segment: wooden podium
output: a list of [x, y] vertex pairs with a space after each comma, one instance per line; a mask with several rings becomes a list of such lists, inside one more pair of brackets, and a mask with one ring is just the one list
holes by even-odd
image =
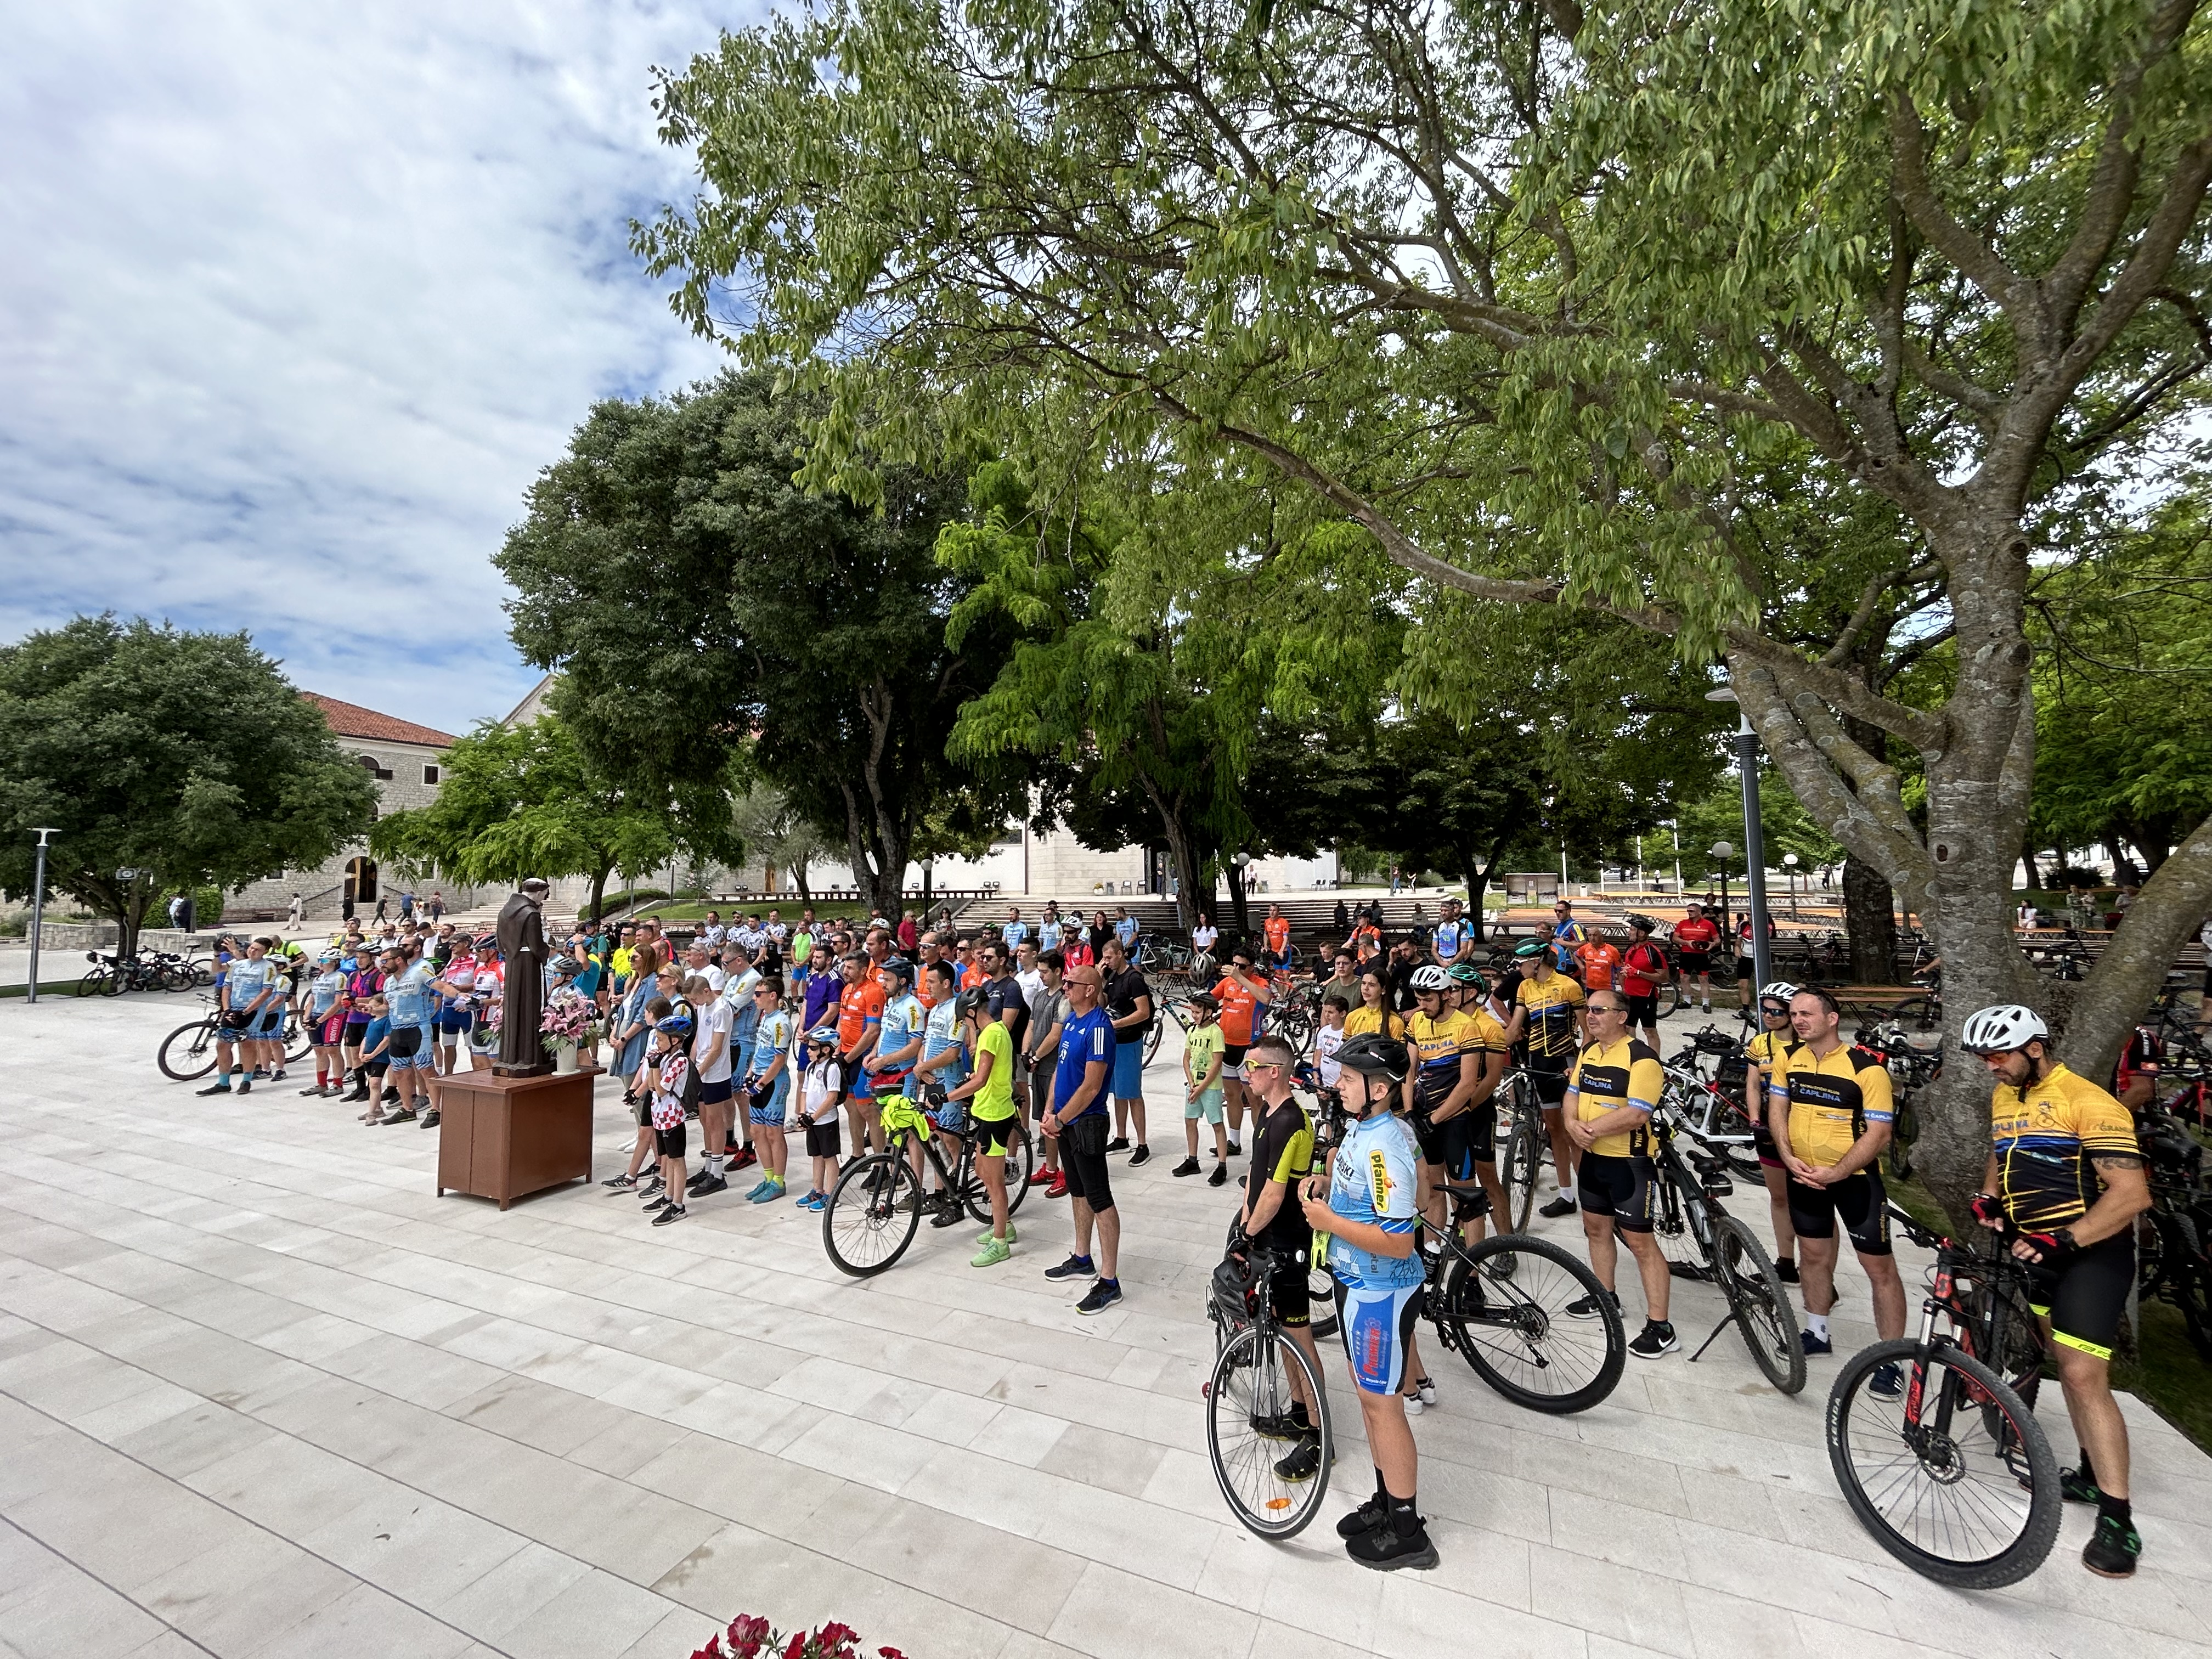
[[603, 1068], [584, 1066], [573, 1073], [510, 1079], [483, 1069], [456, 1073], [439, 1084], [440, 1136], [437, 1188], [439, 1196], [453, 1191], [495, 1199], [505, 1211], [514, 1198], [592, 1176], [592, 1092]]

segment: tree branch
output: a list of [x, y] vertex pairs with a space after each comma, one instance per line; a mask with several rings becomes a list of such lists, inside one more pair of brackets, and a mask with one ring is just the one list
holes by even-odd
[[1924, 128], [1910, 96], [1900, 88], [1892, 94], [1890, 124], [1893, 159], [1893, 195], [1922, 237], [1953, 263], [2005, 313], [2022, 342], [2031, 343], [2039, 356], [2045, 353], [2041, 314], [2033, 284], [2005, 264], [1991, 246], [1957, 221], [1942, 202], [1927, 177]]

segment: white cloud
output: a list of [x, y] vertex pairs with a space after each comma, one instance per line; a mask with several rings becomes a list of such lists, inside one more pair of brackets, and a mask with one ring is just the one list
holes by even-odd
[[535, 679], [506, 641], [502, 581], [489, 562], [536, 471], [557, 455], [592, 398], [673, 387], [714, 368], [716, 352], [688, 335], [625, 247], [628, 219], [689, 192], [684, 157], [657, 145], [649, 100], [651, 67], [679, 64], [755, 9], [748, 0], [666, 5], [554, 0], [362, 7], [145, 3], [14, 8], [0, 71], [0, 633], [3, 641], [87, 609], [148, 614], [196, 627], [247, 628], [302, 686], [450, 729], [507, 709]]

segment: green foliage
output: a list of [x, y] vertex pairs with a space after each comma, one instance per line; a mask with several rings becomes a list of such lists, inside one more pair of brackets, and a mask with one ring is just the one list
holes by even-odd
[[338, 748], [322, 716], [242, 635], [203, 634], [109, 616], [81, 618], [0, 649], [0, 891], [27, 895], [33, 878], [32, 827], [56, 828], [48, 854], [48, 883], [118, 922], [127, 945], [156, 900], [184, 887], [239, 888], [254, 880], [322, 863], [367, 829], [378, 799], [373, 781]]
[[[1686, 804], [1680, 813], [1680, 864], [1686, 883], [1715, 885], [1719, 879], [1720, 864], [1707, 850], [1719, 842], [1727, 842], [1735, 850], [1728, 866], [1731, 879], [1741, 884], [1745, 876], [1744, 818], [1741, 781], [1730, 775], [1705, 794]], [[1788, 782], [1771, 768], [1762, 767], [1760, 781], [1760, 819], [1766, 864], [1771, 870], [1782, 871], [1784, 854], [1796, 853], [1802, 872], [1808, 876], [1816, 866], [1840, 863], [1844, 849], [1810, 817], [1789, 788]], [[1662, 854], [1656, 845], [1649, 851], [1651, 863], [1670, 866], [1674, 858], [1670, 842]]]

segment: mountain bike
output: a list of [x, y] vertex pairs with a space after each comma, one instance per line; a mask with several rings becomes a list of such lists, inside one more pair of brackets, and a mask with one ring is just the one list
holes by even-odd
[[2202, 1182], [2203, 1148], [2182, 1121], [2162, 1104], [2136, 1114], [2138, 1140], [2148, 1158], [2153, 1207], [2138, 1219], [2136, 1229], [2138, 1297], [2166, 1301], [2180, 1311], [2191, 1341], [2203, 1358], [2212, 1362], [2212, 1194]]
[[[979, 1138], [972, 1124], [957, 1135], [958, 1148], [949, 1164], [940, 1143], [950, 1133], [935, 1127], [901, 1097], [883, 1102], [886, 1152], [851, 1159], [839, 1174], [822, 1216], [824, 1249], [834, 1266], [852, 1277], [868, 1278], [895, 1266], [912, 1243], [924, 1213], [957, 1219], [962, 1210], [988, 1229], [993, 1221], [988, 1194], [975, 1164]], [[1028, 1193], [1036, 1156], [1035, 1140], [1017, 1111], [1015, 1139], [1004, 1160], [1009, 1216], [1018, 1210]], [[915, 1143], [941, 1182], [938, 1194], [924, 1194], [907, 1153]]]
[[2057, 1461], [2032, 1408], [2045, 1352], [2038, 1322], [2027, 1302], [2030, 1273], [2009, 1254], [2010, 1229], [1984, 1243], [1960, 1244], [1931, 1232], [1893, 1203], [1888, 1214], [1907, 1237], [1937, 1253], [1918, 1335], [1875, 1344], [1843, 1364], [1828, 1398], [1826, 1435], [1832, 1468], [1855, 1515], [1887, 1553], [1927, 1577], [1957, 1588], [1990, 1589], [2017, 1583], [2042, 1565], [2057, 1538], [2063, 1502]]
[[[219, 1032], [219, 1011], [212, 1006], [212, 999], [203, 996], [210, 1005], [200, 1018], [179, 1027], [164, 1037], [157, 1049], [157, 1066], [167, 1077], [176, 1081], [194, 1081], [212, 1073], [217, 1062], [216, 1045]], [[312, 1040], [301, 1033], [295, 1011], [288, 1008], [282, 1032], [288, 1066], [304, 1060], [313, 1048]]]
[[1187, 1034], [1191, 1026], [1191, 1017], [1184, 1002], [1179, 998], [1162, 997], [1156, 1000], [1155, 1017], [1144, 1039], [1143, 1062], [1147, 1067], [1156, 1056], [1162, 1042], [1164, 1028], [1171, 1019], [1180, 1031]]
[[164, 953], [125, 957], [114, 953], [87, 952], [87, 960], [93, 963], [75, 988], [78, 997], [119, 995], [126, 992], [185, 989], [193, 982], [177, 958]]
[[1685, 1152], [1682, 1142], [1698, 1138], [1670, 1091], [1651, 1118], [1649, 1138], [1657, 1180], [1653, 1230], [1674, 1270], [1715, 1285], [1723, 1292], [1729, 1311], [1690, 1358], [1693, 1364], [1731, 1322], [1739, 1328], [1756, 1364], [1779, 1391], [1794, 1395], [1803, 1389], [1807, 1371], [1796, 1315], [1771, 1261], [1748, 1226], [1721, 1207], [1712, 1186], [1722, 1180], [1720, 1163], [1711, 1152]]
[[1913, 1166], [1913, 1149], [1921, 1129], [1916, 1097], [1942, 1073], [1940, 1040], [1934, 1049], [1917, 1045], [1903, 1024], [1893, 1019], [1859, 1029], [1854, 1035], [1854, 1042], [1880, 1057], [1891, 1078], [1895, 1110], [1890, 1141], [1883, 1154], [1885, 1167], [1899, 1180], [1910, 1177]]
[[1497, 1114], [1499, 1178], [1504, 1190], [1509, 1213], [1504, 1219], [1511, 1231], [1524, 1232], [1534, 1212], [1538, 1179], [1549, 1147], [1536, 1086], [1525, 1069], [1516, 1066], [1506, 1074], [1493, 1094]]
[[[1222, 1493], [1240, 1522], [1256, 1535], [1273, 1540], [1288, 1540], [1305, 1529], [1326, 1500], [1334, 1450], [1325, 1381], [1301, 1346], [1286, 1334], [1277, 1318], [1268, 1289], [1273, 1274], [1307, 1272], [1307, 1264], [1232, 1238], [1233, 1251], [1215, 1268], [1206, 1308], [1215, 1332], [1216, 1356], [1210, 1378], [1200, 1390], [1206, 1401], [1208, 1457]], [[1319, 1432], [1319, 1464], [1305, 1471], [1291, 1462], [1299, 1449], [1290, 1412], [1301, 1395], [1309, 1403], [1310, 1424]]]

